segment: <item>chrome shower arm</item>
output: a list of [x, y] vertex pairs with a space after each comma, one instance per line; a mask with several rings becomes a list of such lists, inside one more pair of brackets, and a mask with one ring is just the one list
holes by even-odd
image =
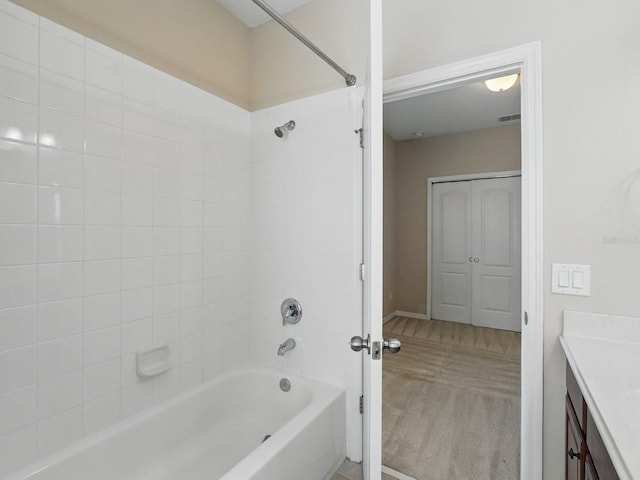
[[334, 61], [314, 44], [270, 6], [262, 0], [251, 0], [284, 28], [288, 31], [311, 50], [341, 75], [345, 79], [347, 87], [355, 85], [357, 80], [356, 76], [347, 72], [343, 69]]

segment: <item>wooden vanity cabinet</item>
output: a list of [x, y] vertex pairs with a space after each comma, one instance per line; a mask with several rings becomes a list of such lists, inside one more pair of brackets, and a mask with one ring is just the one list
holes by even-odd
[[569, 365], [567, 363], [566, 370], [567, 395], [566, 400], [566, 435], [565, 450], [566, 480], [620, 480], [618, 476], [594, 422], [590, 412]]
[[565, 452], [567, 452], [566, 465], [566, 472], [565, 476], [566, 480], [581, 480], [581, 463], [580, 461], [582, 444], [584, 444], [581, 431], [579, 426], [569, 397], [567, 395], [566, 406], [566, 439]]
[[598, 431], [595, 427], [593, 419], [589, 410], [587, 408], [587, 428], [585, 441], [589, 449], [590, 458], [592, 462], [592, 466], [597, 470], [599, 477], [604, 480], [611, 479], [618, 479], [618, 476], [602, 439]]
[[585, 459], [585, 474], [584, 479], [587, 480], [599, 480], [599, 477], [598, 477], [596, 472], [590, 455], [587, 455]]

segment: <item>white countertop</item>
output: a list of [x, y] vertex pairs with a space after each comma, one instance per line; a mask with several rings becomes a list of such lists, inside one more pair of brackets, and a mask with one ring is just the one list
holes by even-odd
[[563, 332], [560, 339], [568, 361], [589, 408], [602, 439], [621, 480], [640, 480], [640, 318], [565, 311]]

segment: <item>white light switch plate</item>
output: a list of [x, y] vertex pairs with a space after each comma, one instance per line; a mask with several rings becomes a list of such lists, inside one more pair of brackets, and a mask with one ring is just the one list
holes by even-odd
[[590, 265], [562, 264], [554, 264], [552, 266], [552, 293], [556, 293], [569, 295], [590, 296]]

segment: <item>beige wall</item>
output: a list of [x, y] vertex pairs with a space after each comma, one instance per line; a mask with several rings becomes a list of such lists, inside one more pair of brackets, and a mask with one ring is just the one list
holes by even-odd
[[397, 278], [395, 295], [397, 310], [424, 314], [426, 310], [427, 276], [427, 185], [427, 178], [461, 174], [516, 170], [520, 170], [520, 124], [435, 137], [425, 139], [396, 142], [396, 183], [395, 224], [396, 238], [395, 253]]
[[230, 14], [214, 0], [193, 0], [177, 2], [173, 0], [12, 0], [18, 4], [52, 20], [199, 87], [244, 108], [250, 107], [249, 79], [251, 74], [249, 29]]
[[383, 245], [383, 317], [388, 316], [398, 309], [396, 305], [398, 300], [396, 269], [397, 262], [396, 255], [396, 227], [395, 223], [396, 213], [396, 153], [397, 143], [389, 136], [385, 134], [383, 140]]
[[[279, 25], [271, 21], [251, 30], [251, 56], [252, 64], [251, 89], [252, 109], [257, 109], [310, 95], [346, 87], [344, 79], [329, 66]], [[363, 84], [367, 64], [368, 38], [368, 0], [315, 0], [287, 14], [285, 18], [345, 70], [357, 76], [359, 85]]]
[[[273, 20], [251, 30], [230, 14], [214, 0], [191, 0], [179, 2], [172, 0], [12, 0], [18, 4], [39, 14], [249, 110], [259, 109], [316, 94], [346, 87], [342, 77]], [[285, 15], [292, 24], [349, 73], [357, 75], [359, 86], [364, 82], [368, 55], [368, 0], [315, 0]]]
[[[559, 479], [564, 475], [564, 358], [558, 339], [562, 329], [562, 309], [640, 315], [640, 302], [636, 293], [640, 268], [640, 183], [638, 173], [640, 146], [636, 108], [640, 103], [640, 3], [636, 0], [613, 0], [605, 6], [597, 0], [529, 0], [517, 2], [502, 0], [440, 2], [436, 5], [422, 0], [383, 0], [384, 75], [387, 79], [534, 41], [542, 41], [543, 78], [544, 168], [544, 293], [544, 479]], [[550, 294], [551, 262], [587, 264], [592, 266], [591, 297], [580, 297]]]

